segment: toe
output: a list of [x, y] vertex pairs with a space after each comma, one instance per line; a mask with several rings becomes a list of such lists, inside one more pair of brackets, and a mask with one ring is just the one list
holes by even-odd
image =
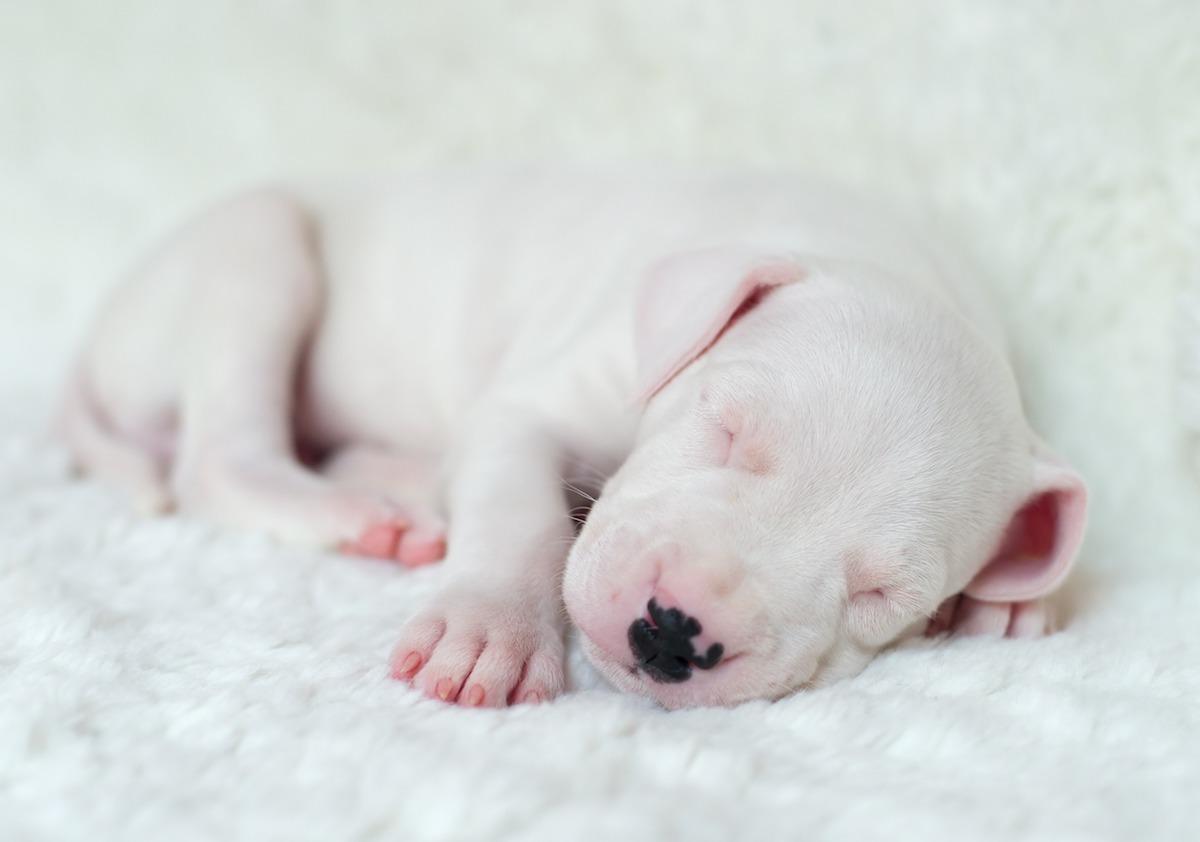
[[381, 518], [375, 518], [352, 540], [346, 541], [339, 545], [339, 551], [349, 554], [373, 558], [394, 560], [406, 567], [417, 567], [435, 563], [444, 557], [446, 548], [445, 531], [444, 525], [434, 517], [410, 517], [408, 512], [400, 513], [394, 512]]
[[509, 703], [514, 704], [522, 703], [534, 704], [551, 699], [561, 694], [564, 688], [564, 664], [561, 640], [546, 645], [535, 651], [527, 660], [522, 678], [509, 696]]
[[1041, 637], [1049, 632], [1049, 618], [1044, 602], [1037, 601], [1018, 603], [1013, 606], [1012, 615], [1007, 632], [1007, 637], [1018, 638], [1032, 638]]
[[953, 622], [953, 631], [958, 634], [969, 635], [1003, 636], [1008, 628], [1011, 611], [1011, 603], [990, 603], [977, 600], [965, 596], [960, 600]]
[[411, 680], [429, 660], [445, 632], [445, 623], [443, 619], [435, 617], [419, 617], [409, 622], [402, 633], [400, 641], [393, 651], [392, 662], [392, 677], [401, 680]]
[[405, 567], [419, 567], [440, 561], [445, 556], [446, 544], [444, 531], [437, 527], [418, 527], [405, 532], [399, 541], [395, 553], [396, 559]]
[[483, 635], [476, 631], [448, 632], [438, 643], [431, 656], [413, 679], [413, 685], [431, 698], [447, 702], [456, 702], [467, 677], [471, 672], [483, 648]]
[[345, 542], [339, 547], [343, 552], [372, 558], [389, 559], [395, 556], [407, 524], [398, 518], [389, 521], [374, 523], [366, 527], [355, 540]]
[[501, 707], [507, 703], [510, 693], [520, 680], [529, 652], [529, 647], [523, 646], [517, 641], [506, 641], [488, 642], [465, 683], [465, 690], [460, 699], [461, 703], [471, 706]]

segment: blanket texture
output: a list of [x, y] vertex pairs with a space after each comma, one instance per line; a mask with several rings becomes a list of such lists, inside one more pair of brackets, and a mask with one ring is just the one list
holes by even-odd
[[[853, 3], [527, 0], [513, 3], [48, 0], [8, 6], [0, 21], [0, 840], [88, 840], [916, 839], [1175, 840], [1199, 838], [1200, 744], [1200, 500], [1188, 456], [1187, 425], [1200, 426], [1200, 5], [1193, 2], [857, 0]], [[386, 170], [498, 159], [774, 167], [820, 173], [933, 210], [984, 265], [1011, 330], [1031, 416], [1043, 434], [1087, 475], [1093, 488], [1092, 526], [1077, 574], [1061, 597], [1067, 629], [1043, 641], [957, 640], [909, 643], [881, 656], [859, 678], [777, 703], [669, 713], [603, 688], [573, 656], [575, 691], [550, 705], [497, 712], [445, 708], [387, 679], [385, 660], [398, 629], [442, 575], [297, 550], [179, 518], [139, 519], [107, 488], [70, 478], [64, 453], [42, 437], [60, 378], [99, 298], [137, 254], [193, 206], [244, 182], [292, 172]]]

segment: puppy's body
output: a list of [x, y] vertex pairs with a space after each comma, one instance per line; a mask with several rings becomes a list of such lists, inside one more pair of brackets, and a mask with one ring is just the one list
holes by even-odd
[[[263, 188], [216, 207], [179, 231], [112, 300], [83, 356], [66, 414], [66, 430], [82, 462], [126, 485], [152, 507], [172, 502], [228, 522], [264, 527], [286, 537], [421, 564], [443, 555], [449, 513], [449, 592], [407, 629], [396, 670], [440, 698], [487, 704], [554, 695], [562, 681], [558, 581], [572, 532], [559, 485], [580, 464], [596, 486], [656, 431], [637, 396], [664, 407], [710, 391], [698, 373], [728, 357], [777, 366], [755, 397], [789, 406], [793, 370], [837, 370], [880, 321], [901, 310], [923, 354], [975, 356], [997, 385], [982, 389], [999, 407], [996, 437], [963, 432], [954, 445], [998, 464], [986, 505], [971, 508], [974, 559], [931, 561], [956, 569], [907, 608], [906, 621], [851, 647], [861, 654], [905, 632], [979, 573], [1032, 484], [1016, 465], [1023, 429], [999, 330], [960, 263], [898, 224], [825, 189], [769, 177], [565, 177], [514, 173], [406, 178], [387, 183]], [[768, 346], [752, 342], [756, 320], [784, 314], [810, 338], [828, 332], [823, 299], [854, 313], [825, 345], [788, 364], [790, 337]], [[775, 694], [815, 678], [810, 674], [680, 695], [639, 679], [632, 687], [672, 705]], [[665, 555], [692, 554], [693, 537], [627, 549], [656, 571], [625, 607], [619, 625], [642, 619], [645, 600], [659, 592]], [[654, 673], [633, 656], [615, 657], [625, 647], [622, 626], [593, 635], [604, 641], [591, 654], [618, 684], [625, 668]], [[587, 635], [601, 601], [594, 576], [568, 577], [568, 604]], [[835, 579], [843, 614], [855, 603], [852, 578], [841, 561], [826, 570]], [[755, 448], [774, 451], [821, 447], [776, 430]], [[889, 401], [885, 412], [928, 417], [934, 427], [945, 414]], [[955, 391], [976, 369], [959, 366], [934, 388]], [[704, 482], [676, 492], [710, 498], [736, 492]], [[848, 389], [809, 394], [834, 414]], [[296, 452], [321, 455], [323, 476], [298, 464]], [[852, 375], [861, 383], [891, 377], [885, 370]], [[594, 530], [584, 550], [612, 542]], [[908, 435], [944, 440], [911, 424]]]

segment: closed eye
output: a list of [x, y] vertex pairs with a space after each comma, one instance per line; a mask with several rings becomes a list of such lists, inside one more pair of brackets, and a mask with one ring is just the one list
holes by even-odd
[[723, 467], [728, 466], [733, 462], [735, 454], [736, 435], [730, 424], [724, 419], [722, 415], [715, 407], [708, 405], [702, 409], [705, 447], [708, 463]]
[[753, 474], [766, 474], [770, 469], [770, 461], [767, 450], [756, 433], [741, 429], [741, 419], [737, 415], [719, 414], [714, 410], [707, 410], [705, 414], [705, 451], [716, 466], [733, 468]]
[[706, 389], [701, 395], [700, 412], [702, 418], [704, 450], [707, 464], [744, 470], [754, 473], [765, 473], [768, 466], [766, 454], [755, 431], [746, 429], [747, 418], [743, 407], [736, 401], [727, 399], [716, 401]]

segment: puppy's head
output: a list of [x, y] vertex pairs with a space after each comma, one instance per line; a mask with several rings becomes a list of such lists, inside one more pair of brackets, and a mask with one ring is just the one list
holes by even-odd
[[1086, 494], [1079, 476], [1045, 451], [1027, 429], [1011, 370], [1000, 354], [935, 293], [915, 293], [868, 266], [726, 248], [677, 256], [657, 265], [642, 285], [636, 329], [644, 413], [635, 450], [603, 490], [569, 558], [563, 593], [589, 658], [617, 687], [652, 697], [667, 707], [734, 703], [751, 698], [776, 698], [794, 690], [856, 673], [881, 647], [922, 626], [946, 597], [964, 591], [981, 600], [1030, 600], [1053, 589], [1065, 575], [1082, 537]]

